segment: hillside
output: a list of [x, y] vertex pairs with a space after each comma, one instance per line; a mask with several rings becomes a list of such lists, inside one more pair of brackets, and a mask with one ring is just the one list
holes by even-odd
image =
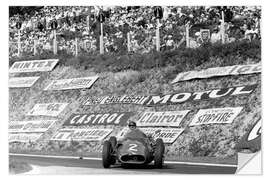
[[[180, 82], [175, 84], [170, 83], [176, 76], [180, 72], [203, 69], [213, 67], [219, 67], [238, 64], [250, 64], [260, 62], [260, 42], [254, 42], [250, 43], [241, 42], [225, 45], [219, 45], [192, 50], [192, 49], [170, 51], [161, 53], [155, 53], [143, 55], [138, 54], [113, 56], [107, 55], [102, 56], [84, 55], [77, 58], [72, 58], [62, 55], [55, 57], [60, 59], [59, 65], [51, 72], [22, 73], [15, 76], [42, 76], [31, 88], [9, 90], [9, 115], [10, 121], [38, 119], [54, 119], [49, 117], [35, 117], [23, 116], [37, 103], [62, 102], [67, 102], [71, 104], [59, 115], [57, 124], [47, 132], [38, 142], [32, 143], [9, 143], [10, 152], [25, 152], [34, 151], [52, 154], [58, 152], [69, 154], [82, 154], [86, 155], [99, 153], [102, 147], [100, 143], [84, 142], [57, 142], [48, 140], [69, 116], [73, 113], [81, 113], [108, 112], [112, 111], [123, 112], [131, 111], [138, 112], [133, 118], [135, 120], [139, 117], [140, 113], [147, 110], [156, 111], [191, 110], [184, 121], [179, 126], [186, 127], [199, 109], [226, 107], [236, 107], [241, 106], [245, 107], [231, 124], [218, 124], [188, 127], [185, 130], [174, 143], [166, 148], [166, 158], [173, 158], [182, 156], [195, 157], [206, 157], [229, 158], [235, 156], [235, 152], [234, 147], [247, 130], [249, 126], [255, 122], [261, 115], [261, 73], [247, 75], [216, 77], [205, 79], [198, 79]], [[179, 92], [185, 92], [204, 91], [217, 88], [225, 88], [244, 85], [251, 85], [258, 84], [258, 87], [249, 95], [222, 98], [210, 100], [192, 101], [176, 105], [167, 105], [151, 107], [129, 104], [118, 104], [104, 105], [82, 106], [82, 102], [88, 97], [93, 98], [106, 95], [146, 95], [167, 94]], [[91, 88], [79, 90], [47, 91], [42, 91], [52, 79], [59, 79], [92, 76], [98, 74], [99, 78]], [[10, 64], [15, 61], [29, 59], [48, 59], [56, 56], [49, 55], [40, 57], [25, 57], [21, 59], [12, 59]], [[116, 130], [110, 135], [115, 135], [122, 127], [115, 127]]]

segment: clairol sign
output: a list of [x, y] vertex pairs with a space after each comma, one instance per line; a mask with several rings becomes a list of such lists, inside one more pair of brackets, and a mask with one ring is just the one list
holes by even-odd
[[193, 118], [189, 126], [193, 126], [209, 124], [228, 124], [233, 122], [233, 121], [243, 108], [244, 107], [229, 107], [225, 108], [221, 108], [205, 109], [200, 109], [196, 115]]
[[48, 60], [43, 60], [25, 61], [20, 61], [13, 63], [9, 70], [9, 73], [16, 73], [33, 72], [38, 72], [43, 71], [41, 72], [47, 71], [51, 71], [55, 66], [58, 62], [60, 60], [56, 59], [46, 59]]
[[35, 77], [18, 77], [10, 78], [9, 81], [9, 88], [24, 88], [31, 87], [39, 78], [39, 76]]
[[243, 65], [239, 65], [220, 67], [210, 68], [198, 71], [191, 71], [179, 73], [176, 78], [171, 82], [173, 83], [177, 83], [175, 82], [183, 81], [200, 78], [208, 78], [218, 76], [236, 75], [247, 74], [260, 73], [261, 71], [261, 63], [256, 63], [258, 64]]
[[160, 126], [179, 126], [179, 125], [182, 121], [184, 117], [188, 114], [189, 110], [184, 110], [186, 111], [174, 111], [156, 112], [144, 112], [137, 122], [137, 126], [155, 126], [153, 127]]
[[49, 140], [62, 141], [100, 141], [107, 137], [113, 130], [114, 129], [110, 129], [90, 128], [88, 129], [61, 129]]
[[73, 114], [64, 122], [63, 126], [77, 126], [96, 125], [127, 125], [127, 123], [128, 119], [134, 114], [131, 112], [111, 112], [109, 113], [102, 113], [84, 114]]
[[77, 89], [86, 88], [90, 88], [94, 82], [98, 79], [98, 76], [94, 76], [92, 77], [75, 78], [69, 79], [54, 80], [46, 87], [45, 87], [44, 91], [53, 90], [62, 90]]
[[136, 104], [141, 105], [145, 103], [148, 100], [149, 96], [136, 96], [124, 95], [122, 96], [107, 96], [96, 98], [87, 98], [83, 103], [83, 105], [88, 105], [105, 104], [115, 104], [119, 103], [126, 104]]
[[194, 93], [189, 92], [179, 93], [174, 94], [162, 95], [151, 96], [147, 102], [145, 104], [150, 106], [161, 105], [174, 104], [178, 104], [191, 101], [205, 100], [212, 99], [216, 99], [224, 97], [234, 96], [241, 95], [247, 95], [253, 92], [257, 86], [257, 84], [253, 85], [251, 85], [235, 87], [227, 88], [214, 89], [205, 91], [193, 92]]

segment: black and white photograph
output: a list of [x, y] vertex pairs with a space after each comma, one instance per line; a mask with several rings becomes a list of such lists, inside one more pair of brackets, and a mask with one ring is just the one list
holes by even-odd
[[[9, 5], [8, 9], [8, 59], [1, 59], [8, 62], [8, 117], [7, 138], [9, 175], [90, 175], [97, 174], [156, 175], [167, 174], [171, 175], [200, 174], [262, 175], [261, 159], [262, 109], [261, 77], [262, 69], [261, 44], [262, 38], [262, 5], [256, 5], [198, 5], [165, 5], [156, 3], [152, 5], [116, 5], [81, 4], [75, 5]], [[251, 161], [256, 158], [257, 163], [250, 168]]]

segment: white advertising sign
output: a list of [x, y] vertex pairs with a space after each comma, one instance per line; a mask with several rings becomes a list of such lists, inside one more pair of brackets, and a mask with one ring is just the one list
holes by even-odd
[[43, 134], [44, 133], [9, 133], [9, 142], [29, 142], [29, 141], [33, 142], [38, 140]]
[[58, 62], [60, 60], [56, 59], [49, 59], [45, 60], [41, 60], [25, 61], [18, 61], [14, 63], [13, 64], [10, 68], [9, 71], [9, 73], [15, 73], [32, 72], [38, 72], [43, 71], [41, 72], [47, 71], [51, 71], [55, 66]]
[[64, 130], [66, 129], [60, 129], [51, 139], [51, 140], [66, 141], [72, 141], [70, 140], [77, 141], [100, 141], [107, 137], [113, 130], [114, 129], [104, 129], [91, 128], [87, 129], [70, 129]]
[[27, 114], [27, 115], [32, 116], [41, 116], [39, 115], [48, 116], [58, 116], [65, 108], [68, 104], [69, 103], [45, 103], [43, 104], [35, 104], [35, 105]]
[[160, 126], [179, 126], [179, 125], [182, 121], [184, 117], [188, 114], [189, 110], [186, 110], [182, 111], [174, 111], [156, 112], [144, 112], [140, 119], [137, 122], [137, 126], [155, 126], [153, 127]]
[[[156, 127], [154, 128], [140, 128], [141, 132], [142, 130], [146, 135], [150, 135], [155, 139], [159, 138], [163, 139], [164, 143], [172, 144], [180, 135], [184, 130], [184, 128], [160, 128]], [[123, 128], [117, 135], [116, 137], [120, 139], [124, 138], [129, 129], [127, 128]]]
[[179, 73], [176, 78], [172, 81], [172, 83], [176, 83], [176, 82], [189, 80], [199, 78], [206, 78], [218, 76], [237, 75], [241, 74], [245, 74], [260, 73], [261, 71], [261, 63], [256, 63], [258, 64], [242, 65], [236, 65], [232, 66], [218, 67], [205, 69], [198, 71], [191, 71]]
[[69, 79], [53, 80], [44, 90], [60, 90], [77, 89], [86, 88], [90, 88], [94, 82], [98, 79], [98, 76], [94, 76], [90, 77], [76, 78]]
[[243, 108], [244, 107], [230, 107], [226, 108], [222, 108], [206, 109], [200, 109], [196, 115], [193, 118], [189, 126], [203, 125], [206, 124], [217, 124], [232, 123], [233, 121]]
[[9, 123], [9, 132], [45, 132], [50, 128], [51, 128], [56, 121], [57, 120], [38, 120], [36, 121], [14, 121]]
[[9, 81], [9, 87], [12, 88], [22, 88], [31, 87], [39, 78], [39, 76], [35, 77], [18, 77], [10, 78]]

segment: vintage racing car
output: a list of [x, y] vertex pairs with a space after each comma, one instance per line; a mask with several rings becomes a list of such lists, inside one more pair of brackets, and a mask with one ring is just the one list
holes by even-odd
[[117, 162], [121, 164], [122, 165], [135, 164], [139, 165], [148, 164], [152, 162], [154, 159], [154, 164], [156, 168], [162, 168], [164, 160], [164, 155], [165, 147], [162, 139], [153, 140], [152, 142], [145, 139], [139, 138], [132, 138], [130, 137], [124, 140], [117, 142], [117, 141], [116, 137], [112, 136], [109, 140], [104, 141], [102, 153], [102, 158], [103, 166], [104, 168], [108, 168], [112, 165], [116, 164]]

